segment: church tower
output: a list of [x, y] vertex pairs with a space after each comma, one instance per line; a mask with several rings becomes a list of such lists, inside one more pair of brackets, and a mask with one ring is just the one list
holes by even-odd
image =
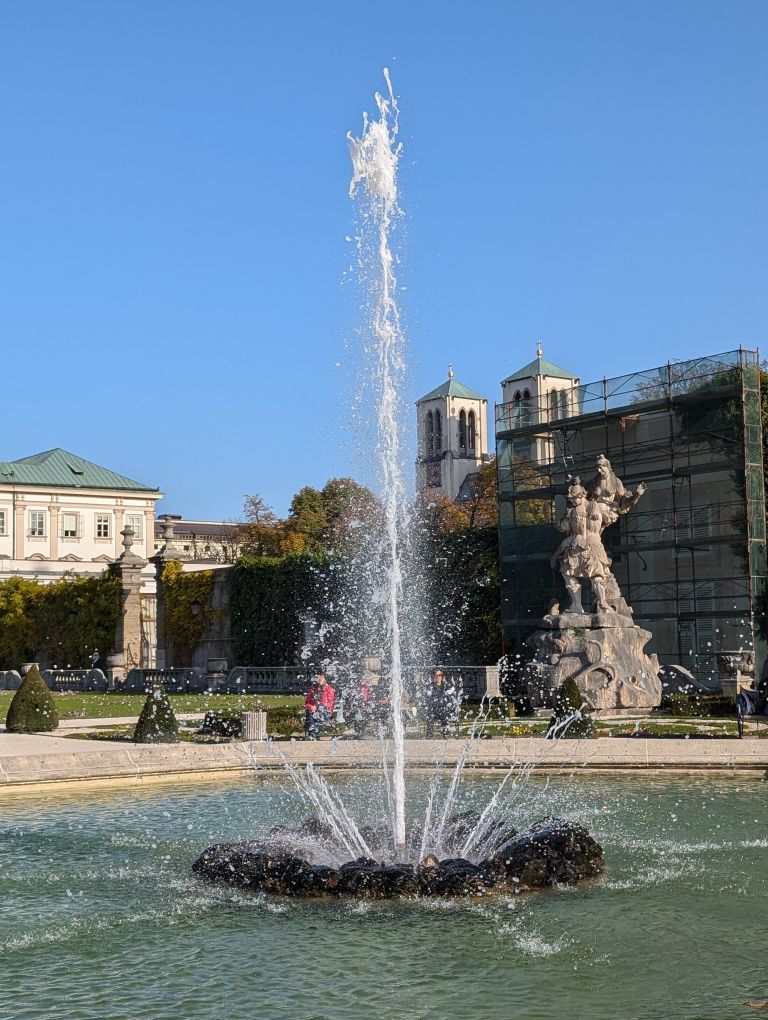
[[416, 401], [418, 446], [416, 492], [425, 491], [455, 499], [465, 479], [488, 460], [487, 415], [487, 400], [455, 380], [452, 366], [449, 365], [448, 380]]
[[497, 408], [497, 427], [503, 431], [518, 428], [527, 430], [519, 440], [513, 440], [513, 452], [518, 460], [531, 460], [544, 463], [553, 459], [552, 441], [545, 432], [539, 436], [530, 434], [530, 426], [549, 423], [579, 414], [579, 378], [543, 358], [542, 346], [539, 340], [535, 359], [502, 381], [502, 408]]

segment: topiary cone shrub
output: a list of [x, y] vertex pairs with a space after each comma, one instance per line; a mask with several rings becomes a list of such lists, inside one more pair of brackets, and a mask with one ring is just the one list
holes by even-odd
[[571, 738], [587, 738], [595, 736], [594, 724], [575, 679], [569, 677], [555, 693], [553, 705], [553, 713], [550, 719], [548, 732], [552, 733], [553, 728], [563, 723], [576, 712], [580, 711], [581, 717], [575, 719], [553, 736]]
[[28, 670], [9, 707], [6, 719], [6, 729], [11, 732], [25, 733], [46, 732], [54, 730], [58, 727], [59, 719], [54, 700], [36, 665]]
[[179, 736], [178, 723], [163, 685], [158, 683], [150, 688], [140, 716], [135, 729], [133, 738], [135, 743], [174, 743], [179, 742]]

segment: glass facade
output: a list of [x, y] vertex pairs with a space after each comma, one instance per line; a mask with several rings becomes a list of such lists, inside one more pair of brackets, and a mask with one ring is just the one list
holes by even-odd
[[550, 567], [550, 557], [562, 537], [553, 526], [565, 509], [566, 479], [578, 475], [584, 483], [594, 476], [596, 455], [605, 454], [628, 490], [644, 482], [647, 489], [637, 505], [602, 534], [613, 563], [613, 572], [638, 624], [654, 634], [646, 650], [657, 654], [662, 664], [682, 664], [707, 686], [717, 687], [725, 675], [718, 667], [716, 652], [754, 650], [758, 677], [762, 673], [766, 650], [765, 588], [766, 550], [759, 359], [756, 352], [740, 350], [583, 385], [574, 382], [554, 407], [550, 398], [530, 402], [523, 415], [517, 402], [496, 406], [497, 467], [499, 487], [503, 633], [507, 652], [519, 651], [553, 601], [565, 598], [562, 578]]

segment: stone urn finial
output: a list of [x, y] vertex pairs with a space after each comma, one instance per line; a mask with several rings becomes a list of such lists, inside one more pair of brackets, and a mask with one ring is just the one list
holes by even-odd
[[135, 533], [134, 528], [130, 525], [128, 525], [119, 533], [124, 537], [122, 542], [124, 553], [130, 553], [132, 547], [134, 543], [134, 539]]

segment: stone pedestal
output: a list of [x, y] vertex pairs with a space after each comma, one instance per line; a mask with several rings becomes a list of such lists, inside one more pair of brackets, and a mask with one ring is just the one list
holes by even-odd
[[585, 702], [594, 710], [651, 708], [659, 705], [661, 698], [661, 683], [658, 677], [659, 664], [656, 655], [645, 653], [645, 646], [653, 635], [635, 624], [631, 616], [615, 612], [589, 614], [569, 613], [544, 617], [540, 628], [529, 638], [528, 643], [535, 651], [534, 668], [542, 686], [553, 692], [569, 679], [574, 679]]
[[133, 528], [129, 526], [121, 531], [123, 538], [123, 553], [111, 567], [121, 579], [121, 611], [116, 626], [114, 650], [107, 658], [107, 663], [110, 685], [114, 687], [115, 680], [124, 678], [125, 674], [132, 668], [141, 666], [141, 602], [142, 570], [147, 564], [143, 558], [132, 552], [134, 533]]

